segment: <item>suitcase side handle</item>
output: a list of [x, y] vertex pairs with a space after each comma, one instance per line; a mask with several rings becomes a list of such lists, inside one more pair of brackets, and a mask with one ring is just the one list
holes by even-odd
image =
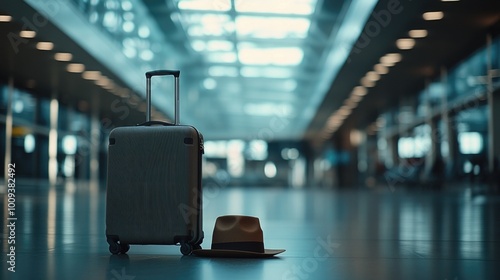
[[179, 84], [180, 70], [155, 70], [146, 72], [146, 97], [147, 101], [146, 112], [146, 122], [151, 122], [151, 78], [154, 76], [161, 76], [170, 75], [174, 76], [174, 82], [175, 80], [174, 89], [174, 125], [179, 125], [179, 118], [180, 114], [179, 109]]

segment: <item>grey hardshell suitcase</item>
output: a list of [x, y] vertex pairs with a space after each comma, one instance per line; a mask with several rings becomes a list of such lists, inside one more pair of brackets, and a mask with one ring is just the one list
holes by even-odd
[[[203, 137], [193, 126], [179, 125], [179, 81], [180, 71], [159, 70], [146, 73], [146, 93], [147, 103], [146, 122], [137, 126], [119, 127], [112, 130], [109, 137], [106, 209], [106, 236], [111, 254], [127, 253], [131, 244], [151, 244], [180, 245], [181, 254], [189, 255], [192, 250], [200, 248], [203, 240], [202, 221], [201, 159], [203, 151]], [[173, 74], [175, 82], [175, 124], [151, 120], [151, 77]]]

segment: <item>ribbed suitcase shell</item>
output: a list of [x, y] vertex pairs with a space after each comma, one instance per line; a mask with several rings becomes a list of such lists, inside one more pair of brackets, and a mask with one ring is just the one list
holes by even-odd
[[[125, 253], [131, 244], [181, 244], [181, 253], [188, 254], [203, 242], [202, 219], [201, 158], [203, 151], [203, 137], [194, 127], [186, 125], [176, 125], [159, 122], [151, 122], [148, 114], [147, 123], [138, 126], [119, 127], [112, 130], [109, 137], [106, 209], [106, 236], [112, 253]], [[147, 92], [150, 92], [150, 73], [161, 75], [175, 73], [178, 77], [179, 71], [167, 71], [147, 72], [148, 82]], [[178, 87], [176, 83], [176, 95], [178, 98]]]

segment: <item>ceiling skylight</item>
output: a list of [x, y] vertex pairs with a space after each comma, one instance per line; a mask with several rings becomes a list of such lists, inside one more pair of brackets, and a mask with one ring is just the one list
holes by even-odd
[[233, 43], [229, 41], [225, 40], [211, 40], [207, 41], [201, 40], [193, 40], [191, 44], [194, 50], [199, 51], [232, 51], [234, 47]]
[[246, 66], [241, 68], [240, 72], [242, 77], [255, 78], [260, 78], [264, 77], [269, 78], [289, 78], [293, 76], [293, 69], [286, 67], [277, 67], [273, 66], [263, 67], [258, 67]]
[[278, 47], [274, 48], [240, 48], [238, 54], [239, 59], [242, 64], [251, 65], [279, 65], [283, 66], [288, 65], [297, 65], [301, 63], [303, 58], [303, 49], [296, 47]]
[[273, 116], [290, 117], [293, 113], [293, 108], [290, 104], [282, 103], [275, 103], [267, 102], [265, 103], [251, 103], [245, 104], [243, 110], [247, 115], [256, 116]]
[[219, 0], [215, 1], [211, 0], [181, 0], [178, 4], [178, 8], [182, 10], [188, 10], [211, 11], [229, 11], [231, 8], [231, 1], [229, 0]]
[[244, 13], [268, 13], [283, 14], [306, 15], [310, 15], [314, 13], [315, 8], [317, 0], [291, 0], [287, 1], [277, 0], [235, 0], [235, 8], [237, 12]]
[[236, 19], [236, 31], [239, 36], [248, 36], [258, 38], [271, 38], [275, 39], [292, 38], [304, 38], [307, 36], [310, 25], [310, 20], [305, 18], [272, 17], [250, 16], [238, 16]]
[[233, 52], [214, 52], [212, 53], [208, 53], [206, 56], [206, 60], [207, 62], [218, 63], [233, 63], [237, 61], [237, 58], [235, 53]]
[[231, 19], [228, 15], [222, 14], [185, 14], [183, 17], [183, 22], [189, 26], [187, 30], [190, 36], [218, 36], [227, 35], [231, 34], [234, 28]]
[[215, 77], [237, 77], [238, 75], [238, 68], [229, 66], [213, 66], [208, 69], [208, 71], [209, 75]]
[[[185, 115], [184, 122], [197, 126], [209, 139], [230, 137], [245, 138], [260, 137], [263, 130], [272, 130], [274, 139], [298, 139], [303, 135], [341, 68], [346, 62], [376, 5], [378, 0], [342, 0], [338, 1], [318, 0], [191, 0], [157, 1], [129, 0], [115, 1], [73, 0], [61, 6], [57, 16], [49, 14], [51, 20], [122, 81], [130, 91], [126, 93], [110, 80], [102, 79], [98, 82], [112, 90], [114, 94], [125, 97], [132, 96], [131, 92], [143, 93], [143, 69], [182, 69], [182, 77], [186, 82], [181, 90], [187, 93], [186, 112], [193, 111], [198, 113]], [[358, 87], [335, 115], [336, 127], [352, 111], [367, 92], [366, 87]], [[152, 97], [153, 104], [164, 117], [173, 115], [171, 100], [158, 95]], [[363, 84], [373, 86], [389, 68], [380, 65], [367, 75]], [[401, 58], [401, 54], [382, 58], [380, 63], [395, 65]], [[217, 110], [208, 110], [210, 116], [195, 110], [201, 106], [209, 106]], [[101, 77], [87, 70], [81, 76], [91, 80]], [[36, 0], [26, 0], [31, 6], [42, 9], [46, 8]], [[79, 73], [84, 71], [85, 67], [72, 66], [69, 70]], [[103, 49], [96, 43], [104, 40], [112, 47]], [[213, 123], [216, 118], [224, 118], [223, 122]], [[80, 9], [86, 3], [93, 9]], [[97, 25], [101, 32], [94, 32]], [[96, 3], [103, 9], [95, 9]]]

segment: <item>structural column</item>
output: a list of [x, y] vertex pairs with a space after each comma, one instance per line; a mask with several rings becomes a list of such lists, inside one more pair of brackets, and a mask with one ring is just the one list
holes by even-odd
[[430, 128], [430, 145], [429, 150], [425, 157], [425, 175], [428, 177], [425, 179], [432, 179], [436, 174], [435, 173], [438, 167], [441, 163], [440, 147], [439, 130], [438, 125], [436, 120], [429, 118], [427, 124]]
[[400, 161], [398, 150], [398, 148], [399, 134], [396, 134], [392, 136], [387, 138], [387, 142], [388, 148], [390, 155], [390, 159], [391, 161], [386, 163], [386, 166], [387, 164], [389, 168], [397, 167], [399, 165]]
[[90, 180], [91, 184], [97, 185], [99, 178], [99, 162], [100, 140], [101, 134], [98, 107], [99, 109], [99, 100], [96, 95], [93, 99], [93, 104], [90, 119], [90, 161], [89, 159], [90, 165]]
[[5, 186], [0, 186], [0, 193], [6, 191], [7, 184], [8, 178], [8, 166], [11, 162], [12, 138], [13, 115], [12, 110], [12, 104], [14, 87], [13, 84], [14, 82], [12, 77], [10, 76], [8, 86], [8, 94], [6, 118], [5, 148], [4, 165], [5, 166], [4, 170]]
[[447, 143], [447, 154], [442, 156], [445, 162], [447, 175], [457, 174], [459, 165], [458, 162], [458, 157], [459, 149], [457, 128], [456, 123], [454, 119], [451, 115], [451, 111], [449, 109], [443, 116], [444, 127], [445, 131], [442, 133], [445, 133], [443, 140]]
[[492, 69], [492, 56], [491, 54], [492, 40], [491, 36], [487, 36], [487, 54], [488, 52], [487, 60], [488, 104], [489, 113], [488, 120], [488, 169], [490, 174], [495, 174], [500, 168], [500, 99], [500, 94], [498, 90], [494, 93], [493, 82], [493, 77], [498, 76], [499, 69]]
[[500, 161], [500, 91], [490, 92], [488, 100], [489, 112], [489, 116], [488, 123], [489, 121], [488, 134], [489, 139], [488, 162], [489, 170], [490, 174], [494, 174], [494, 172], [498, 172]]
[[59, 107], [59, 103], [56, 97], [58, 95], [54, 93], [50, 103], [50, 123], [48, 153], [49, 154], [48, 171], [49, 182], [51, 186], [55, 185], [57, 183], [58, 169], [57, 153], [58, 151], [58, 129]]
[[447, 179], [450, 175], [457, 174], [458, 137], [455, 121], [452, 115], [452, 110], [450, 110], [448, 102], [448, 96], [449, 92], [448, 83], [448, 74], [446, 69], [442, 68], [441, 72], [442, 84], [445, 89], [442, 97], [441, 116], [443, 124], [442, 131], [440, 131], [441, 141], [446, 149], [446, 150], [441, 153], [446, 174], [444, 174]]

